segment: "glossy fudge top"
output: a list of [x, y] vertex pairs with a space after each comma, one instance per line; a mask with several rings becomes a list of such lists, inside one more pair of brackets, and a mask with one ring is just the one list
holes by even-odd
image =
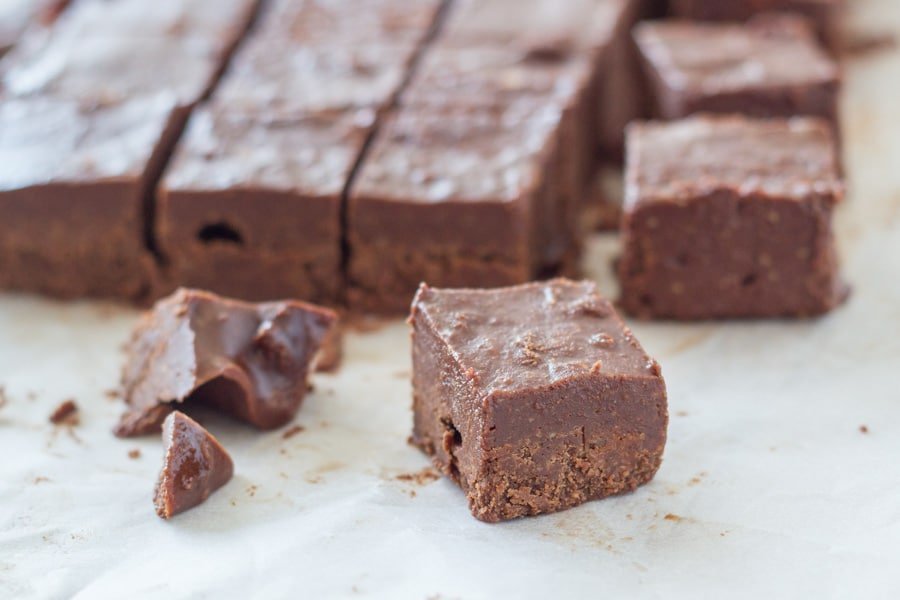
[[589, 61], [581, 54], [568, 52], [552, 55], [545, 54], [543, 47], [531, 48], [502, 44], [474, 45], [439, 42], [430, 47], [421, 60], [413, 80], [403, 97], [403, 104], [482, 104], [515, 102], [522, 95], [554, 98], [566, 103], [583, 89], [590, 75]]
[[721, 24], [680, 21], [646, 22], [636, 26], [635, 37], [643, 54], [666, 84], [673, 89], [706, 94], [790, 85], [798, 85], [836, 81], [839, 77], [838, 65], [821, 49], [806, 21], [798, 17], [785, 16], [775, 17], [767, 16], [755, 19], [746, 24]]
[[213, 42], [203, 39], [134, 37], [127, 35], [109, 36], [55, 36], [45, 44], [24, 44], [6, 58], [2, 75], [2, 94], [10, 96], [50, 95], [99, 103], [120, 102], [131, 98], [166, 92], [174, 94], [181, 105], [190, 105], [198, 101], [206, 92], [219, 68], [220, 51]]
[[284, 36], [299, 43], [333, 43], [337, 40], [361, 42], [386, 41], [416, 45], [426, 36], [441, 4], [441, 0], [275, 0], [269, 4], [262, 17], [259, 29], [275, 36]]
[[172, 98], [162, 95], [109, 106], [88, 108], [73, 101], [42, 98], [0, 100], [0, 191], [57, 183], [94, 183], [142, 177], [166, 130], [174, 107]]
[[628, 126], [626, 204], [631, 205], [646, 201], [685, 201], [723, 189], [745, 195], [756, 194], [799, 199], [815, 194], [842, 198], [843, 188], [837, 166], [837, 154], [831, 128], [827, 122], [814, 118], [756, 120], [738, 116], [708, 116], [700, 115], [682, 121], [641, 123]]
[[529, 45], [546, 44], [548, 48], [597, 48], [609, 44], [616, 25], [630, 0], [460, 0], [451, 9], [443, 29], [443, 37], [467, 42], [496, 41]]
[[81, 38], [90, 36], [131, 35], [138, 37], [201, 38], [218, 41], [223, 48], [236, 41], [250, 20], [259, 0], [76, 0], [64, 14], [57, 26], [60, 33]]
[[388, 43], [299, 46], [284, 40], [255, 37], [242, 46], [213, 97], [223, 105], [241, 110], [281, 114], [294, 114], [329, 110], [380, 106], [390, 100], [405, 78], [408, 64], [412, 57], [412, 48]]
[[575, 282], [561, 279], [493, 290], [453, 289], [435, 289], [422, 284], [413, 302], [413, 319], [423, 320], [440, 339], [457, 363], [483, 395], [542, 389], [576, 378], [590, 376], [659, 378], [659, 366], [646, 353], [615, 312], [611, 304], [601, 296], [592, 282]]
[[196, 191], [263, 188], [319, 195], [339, 195], [344, 188], [374, 119], [373, 113], [367, 110], [327, 113], [289, 119], [260, 116], [249, 116], [216, 107], [199, 109], [193, 115], [162, 185], [164, 189]]
[[548, 143], [560, 123], [561, 110], [538, 102], [523, 103], [510, 107], [499, 108], [447, 107], [441, 110], [402, 110], [383, 125], [350, 193], [355, 197], [375, 198], [379, 200], [421, 204], [446, 202], [515, 201], [539, 183], [541, 164], [537, 159], [548, 147]]

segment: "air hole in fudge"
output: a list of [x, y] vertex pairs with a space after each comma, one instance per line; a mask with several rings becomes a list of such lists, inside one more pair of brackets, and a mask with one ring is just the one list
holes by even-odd
[[753, 285], [757, 280], [757, 274], [749, 274], [742, 279], [741, 284], [744, 287], [749, 287]]
[[224, 222], [219, 222], [205, 225], [197, 232], [197, 237], [202, 243], [206, 244], [222, 242], [239, 245], [243, 245], [244, 241], [242, 236], [235, 228]]

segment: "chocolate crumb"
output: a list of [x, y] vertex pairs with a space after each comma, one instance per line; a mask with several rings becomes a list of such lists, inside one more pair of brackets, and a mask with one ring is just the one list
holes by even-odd
[[396, 476], [397, 481], [412, 482], [418, 485], [424, 485], [440, 478], [440, 474], [434, 469], [430, 467], [427, 467], [417, 472], [400, 474]]
[[664, 519], [668, 521], [676, 522], [680, 522], [683, 521], [683, 517], [670, 513], [669, 513], [665, 515]]
[[141, 456], [141, 451], [138, 449], [133, 449], [128, 451], [128, 457], [133, 460], [139, 459]]
[[289, 439], [302, 432], [306, 430], [302, 425], [294, 425], [283, 432], [282, 437], [284, 439]]
[[39, 476], [34, 478], [33, 483], [35, 485], [46, 482], [48, 482], [51, 480], [48, 478], [43, 476]]
[[859, 431], [864, 434], [868, 434], [869, 433], [869, 429], [866, 425], [862, 425], [859, 427]]
[[54, 424], [57, 425], [65, 424], [70, 426], [78, 424], [78, 411], [79, 409], [76, 403], [73, 399], [67, 399], [58, 406], [49, 417], [49, 421]]
[[8, 400], [4, 386], [0, 386], [0, 409], [1, 409], [7, 404]]
[[121, 398], [122, 394], [120, 390], [116, 389], [109, 389], [104, 391], [104, 395], [107, 399], [112, 400], [116, 400]]

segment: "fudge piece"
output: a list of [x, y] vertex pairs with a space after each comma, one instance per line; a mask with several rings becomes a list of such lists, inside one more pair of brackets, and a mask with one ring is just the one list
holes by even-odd
[[835, 144], [829, 125], [820, 119], [754, 120], [738, 116], [697, 116], [680, 122], [635, 124], [629, 128], [622, 258], [619, 263], [623, 307], [630, 313], [644, 318], [697, 319], [808, 316], [824, 313], [840, 305], [848, 291], [839, 278], [832, 226], [833, 208], [843, 198], [844, 188], [838, 173]]
[[307, 390], [307, 377], [322, 342], [337, 318], [332, 311], [300, 302], [252, 304], [222, 298], [206, 292], [183, 289], [157, 303], [138, 325], [131, 340], [123, 381], [128, 409], [114, 432], [121, 437], [157, 432], [164, 418], [179, 405], [206, 404], [262, 429], [272, 429], [282, 426], [293, 418]]
[[270, 2], [260, 20], [259, 30], [265, 31], [267, 37], [285, 37], [303, 44], [328, 45], [338, 40], [354, 43], [369, 43], [390, 40], [395, 43], [404, 43], [412, 47], [419, 45], [430, 31], [439, 11], [443, 4], [442, 0], [303, 0], [275, 0]]
[[635, 36], [644, 58], [659, 117], [666, 119], [680, 118], [697, 112], [738, 113], [761, 117], [819, 116], [837, 124], [837, 108], [840, 80], [839, 67], [819, 46], [805, 22], [797, 17], [782, 16], [755, 19], [746, 25], [697, 23], [685, 21], [647, 22], [636, 27]]
[[242, 112], [264, 114], [295, 115], [325, 111], [367, 108], [378, 109], [392, 101], [403, 83], [415, 49], [407, 44], [394, 44], [389, 41], [379, 43], [299, 45], [288, 40], [269, 37], [259, 30], [236, 54], [214, 96], [216, 103]]
[[659, 365], [648, 356], [593, 283], [556, 280], [495, 290], [439, 290], [422, 284], [412, 304], [414, 423], [412, 441], [431, 457], [438, 468], [463, 488], [474, 516], [489, 522], [558, 511], [595, 499], [630, 491], [652, 479], [660, 465], [665, 444], [668, 417], [666, 391]]
[[335, 305], [341, 292], [341, 194], [360, 154], [373, 120], [373, 112], [364, 110], [281, 119], [262, 115], [250, 116], [218, 105], [196, 110], [160, 185], [156, 228], [158, 245], [165, 260], [164, 277], [172, 289], [180, 285], [200, 288], [233, 297], [254, 301], [294, 298]]
[[195, 421], [179, 411], [175, 411], [166, 418], [162, 426], [162, 437], [165, 451], [163, 464], [154, 493], [154, 505], [159, 518], [168, 519], [205, 502], [211, 493], [222, 487], [232, 478], [234, 469], [232, 459], [216, 438]]
[[76, 402], [72, 399], [67, 399], [54, 409], [49, 418], [50, 423], [57, 425], [77, 425], [79, 421], [79, 408]]
[[85, 106], [72, 101], [44, 98], [0, 100], [0, 288], [42, 293], [65, 298], [92, 296], [139, 300], [147, 294], [154, 266], [146, 248], [144, 227], [149, 195], [179, 130], [172, 97], [160, 95], [107, 106]]
[[348, 275], [348, 301], [351, 309], [380, 313], [404, 312], [420, 281], [425, 280], [444, 286], [493, 287], [528, 281], [544, 270], [552, 270], [569, 260], [574, 248], [570, 224], [558, 208], [564, 182], [559, 152], [561, 111], [550, 104], [523, 101], [507, 107], [451, 107], [435, 110], [405, 108], [395, 113], [379, 132], [349, 191], [347, 207]]
[[840, 22], [846, 5], [845, 0], [670, 0], [670, 11], [673, 16], [694, 20], [733, 21], [745, 20], [763, 12], [778, 11], [785, 11], [803, 15], [811, 21], [823, 42], [832, 50], [839, 50], [841, 43], [841, 31]]

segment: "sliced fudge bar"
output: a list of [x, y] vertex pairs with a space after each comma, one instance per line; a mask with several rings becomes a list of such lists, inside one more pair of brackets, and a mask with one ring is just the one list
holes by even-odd
[[262, 429], [274, 429], [293, 419], [307, 391], [307, 378], [323, 342], [336, 322], [335, 312], [312, 305], [293, 301], [251, 304], [219, 297], [207, 292], [183, 289], [160, 301], [140, 321], [133, 334], [122, 378], [128, 409], [115, 430], [116, 435], [124, 437], [158, 432], [165, 418], [180, 405], [206, 404]]
[[348, 300], [352, 309], [374, 312], [396, 313], [404, 311], [421, 280], [444, 286], [494, 287], [524, 282], [568, 259], [572, 247], [571, 230], [557, 207], [564, 174], [559, 162], [561, 111], [544, 103], [522, 102], [509, 107], [447, 107], [441, 110], [400, 110], [382, 127], [349, 192], [347, 208], [347, 238], [349, 246]]
[[659, 468], [665, 444], [668, 417], [666, 391], [659, 365], [649, 357], [593, 283], [557, 280], [495, 290], [435, 289], [422, 284], [412, 304], [414, 423], [412, 441], [431, 457], [438, 468], [464, 489], [474, 517], [490, 522], [562, 510], [591, 500], [630, 491], [650, 480]]
[[162, 438], [165, 449], [163, 463], [154, 492], [154, 506], [159, 517], [169, 519], [206, 501], [211, 494], [226, 484], [233, 476], [234, 467], [231, 457], [214, 436], [185, 414], [175, 411], [166, 418], [162, 426]]
[[697, 116], [680, 122], [635, 124], [629, 128], [623, 248], [619, 268], [623, 305], [628, 312], [641, 317], [683, 319], [807, 316], [828, 312], [842, 302], [848, 290], [840, 282], [832, 228], [832, 211], [843, 196], [843, 186], [838, 173], [834, 140], [829, 125], [820, 119], [754, 120], [742, 117]]
[[822, 117], [836, 124], [840, 76], [838, 66], [821, 48], [803, 19], [787, 16], [757, 19], [745, 25], [696, 23], [686, 21], [648, 22], [637, 26], [635, 36], [644, 58], [659, 117], [666, 119], [680, 118], [697, 112], [738, 113], [761, 117], [786, 117], [801, 115]]
[[157, 239], [166, 262], [165, 275], [172, 288], [182, 285], [206, 289], [229, 296], [255, 301], [294, 298], [335, 305], [341, 291], [341, 194], [360, 154], [373, 120], [372, 111], [339, 112], [281, 119], [263, 114], [249, 115], [216, 106], [197, 110], [160, 185], [157, 213]]
[[151, 280], [152, 261], [145, 244], [145, 219], [150, 193], [178, 133], [173, 99], [164, 95], [112, 105], [87, 107], [72, 101], [42, 98], [0, 100], [0, 284], [1, 288], [38, 292], [66, 298], [86, 296], [110, 297], [139, 300], [147, 293]]
[[841, 39], [841, 20], [846, 4], [846, 0], [676, 0], [670, 0], [670, 13], [678, 17], [695, 20], [736, 21], [745, 20], [763, 12], [784, 11], [803, 15], [811, 21], [822, 40], [833, 50], [839, 50]]

